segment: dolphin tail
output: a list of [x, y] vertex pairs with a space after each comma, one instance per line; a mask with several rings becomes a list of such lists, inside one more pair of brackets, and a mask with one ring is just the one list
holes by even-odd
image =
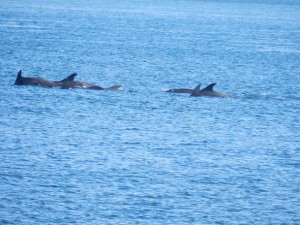
[[213, 88], [216, 84], [217, 83], [212, 83], [208, 85], [208, 86], [201, 90], [202, 91], [211, 91], [212, 93], [213, 89]]
[[201, 84], [198, 84], [194, 89], [191, 94], [190, 96], [198, 96], [198, 94], [200, 91]]

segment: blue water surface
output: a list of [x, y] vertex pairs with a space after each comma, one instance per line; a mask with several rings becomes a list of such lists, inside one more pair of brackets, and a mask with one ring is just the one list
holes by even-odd
[[[287, 0], [268, 1], [152, 0], [147, 1], [135, 0], [122, 1], [114, 0], [72, 1], [0, 0], [0, 224], [250, 224], [300, 224], [300, 120], [300, 6], [297, 1]], [[106, 87], [117, 84], [124, 86], [122, 91], [100, 91], [81, 89], [64, 90], [60, 89], [13, 85], [19, 68], [25, 76], [43, 77], [50, 80], [61, 80], [73, 72], [78, 72], [77, 79]], [[190, 97], [186, 94], [178, 94], [163, 92], [170, 88], [193, 88], [200, 82], [203, 87], [213, 82], [217, 83], [214, 90], [232, 94], [233, 98]]]

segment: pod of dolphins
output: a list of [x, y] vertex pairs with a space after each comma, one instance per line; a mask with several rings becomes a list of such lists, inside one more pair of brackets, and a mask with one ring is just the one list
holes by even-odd
[[[96, 85], [85, 82], [79, 81], [75, 81], [74, 79], [77, 75], [77, 73], [73, 73], [64, 79], [59, 81], [51, 81], [43, 78], [37, 77], [26, 77], [22, 76], [22, 71], [20, 70], [17, 75], [14, 85], [33, 85], [51, 88], [56, 87], [63, 89], [81, 88], [95, 90], [119, 90], [123, 87], [120, 85], [114, 85], [110, 87], [106, 88]], [[189, 94], [194, 97], [204, 96], [215, 97], [231, 97], [231, 95], [229, 94], [214, 91], [213, 88], [217, 83], [212, 83], [207, 86], [201, 90], [200, 88], [201, 84], [198, 85], [193, 89], [186, 88], [170, 89], [165, 92], [178, 93], [184, 93]]]
[[24, 77], [22, 76], [22, 72], [21, 69], [18, 73], [17, 77], [14, 84], [17, 85], [34, 85], [51, 88], [54, 87], [60, 87], [61, 89], [82, 88], [94, 90], [118, 90], [123, 86], [119, 85], [115, 85], [111, 87], [105, 88], [85, 82], [78, 81], [74, 81], [75, 76], [77, 76], [77, 73], [73, 73], [64, 79], [59, 81], [51, 81], [43, 78], [37, 77]]

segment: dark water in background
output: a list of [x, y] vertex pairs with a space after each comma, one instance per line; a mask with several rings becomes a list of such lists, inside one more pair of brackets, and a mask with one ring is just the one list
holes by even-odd
[[[76, 1], [13, 1], [1, 0], [0, 5], [0, 179], [0, 224], [300, 224], [300, 149], [299, 145], [300, 61], [300, 5], [295, 1], [217, 2], [205, 1], [166, 1]], [[21, 68], [25, 76], [40, 76], [53, 80], [60, 80], [76, 70], [79, 79], [106, 87], [117, 83], [123, 85], [123, 91], [65, 90], [13, 85], [17, 73]], [[193, 87], [200, 82], [204, 86], [212, 82], [217, 82], [215, 90], [233, 94], [234, 98], [223, 99], [207, 98], [194, 98], [184, 95], [164, 93], [167, 88]]]

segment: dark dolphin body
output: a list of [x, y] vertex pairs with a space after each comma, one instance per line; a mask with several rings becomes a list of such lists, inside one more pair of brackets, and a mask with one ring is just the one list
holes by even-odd
[[45, 78], [33, 77], [24, 77], [22, 76], [22, 72], [21, 69], [18, 73], [17, 77], [14, 84], [17, 85], [35, 85], [45, 87], [55, 87], [56, 85], [55, 83], [49, 80], [43, 79]]
[[60, 82], [62, 82], [61, 88], [64, 89], [78, 88], [82, 88], [94, 90], [119, 90], [121, 87], [121, 85], [115, 85], [111, 87], [107, 88], [105, 88], [95, 85], [85, 82], [78, 81], [74, 81], [75, 76], [77, 76], [77, 73], [72, 73], [70, 76]]
[[53, 83], [54, 83], [56, 87], [62, 87], [65, 81], [68, 81], [70, 79], [74, 79], [74, 77], [78, 74], [74, 73], [70, 75], [64, 79], [59, 81], [53, 81]]
[[177, 89], [170, 89], [165, 92], [180, 93], [184, 93], [191, 94], [193, 91], [193, 89], [184, 88], [181, 88]]
[[213, 90], [214, 85], [216, 85], [216, 83], [211, 83], [211, 84], [204, 88], [205, 89], [200, 90], [200, 84], [196, 86], [190, 96], [198, 97], [201, 96], [219, 97], [231, 97], [231, 95], [225, 93], [217, 92]]

